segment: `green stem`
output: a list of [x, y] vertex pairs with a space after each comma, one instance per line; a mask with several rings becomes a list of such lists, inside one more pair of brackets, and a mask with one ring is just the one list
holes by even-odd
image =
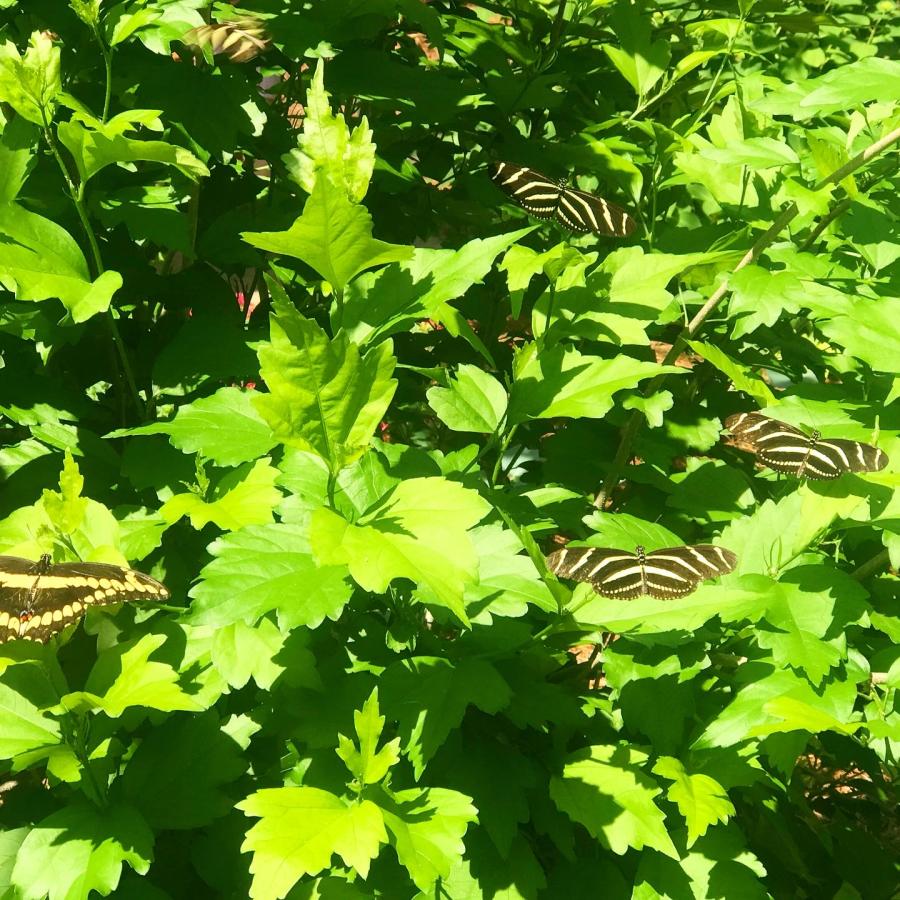
[[511, 442], [516, 432], [518, 426], [514, 425], [504, 436], [501, 440], [498, 449], [497, 457], [492, 472], [490, 480], [491, 486], [496, 486], [501, 468], [503, 457]]
[[[49, 123], [44, 117], [43, 134], [60, 169], [67, 187], [67, 191], [74, 206], [90, 248], [93, 260], [94, 278], [98, 277], [105, 271], [96, 235], [90, 223], [83, 200], [84, 184], [76, 188], [60, 153], [56, 140]], [[107, 308], [106, 317], [132, 399], [140, 418], [144, 418], [144, 409], [124, 343], [112, 310]]]
[[111, 99], [112, 57], [112, 50], [106, 46], [98, 27], [93, 28], [95, 38], [101, 50], [104, 62], [105, 72], [105, 88], [104, 101], [101, 119], [102, 122], [106, 122], [108, 117]]

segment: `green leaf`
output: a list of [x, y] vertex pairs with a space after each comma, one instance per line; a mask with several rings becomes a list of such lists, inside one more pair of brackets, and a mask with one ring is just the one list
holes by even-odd
[[663, 423], [664, 413], [673, 407], [674, 403], [673, 395], [668, 391], [660, 391], [648, 397], [637, 395], [626, 398], [622, 405], [624, 409], [636, 409], [641, 411], [647, 420], [649, 427], [658, 429]]
[[14, 203], [0, 204], [0, 235], [7, 237], [0, 259], [0, 277], [12, 279], [17, 300], [37, 301], [58, 297], [75, 323], [83, 322], [95, 315], [108, 309], [114, 294], [122, 285], [122, 279], [118, 272], [107, 270], [92, 282], [87, 263], [77, 243], [61, 226]]
[[236, 805], [247, 815], [261, 818], [248, 832], [240, 850], [254, 853], [250, 868], [253, 878], [250, 896], [254, 900], [281, 900], [302, 876], [315, 874], [330, 866], [332, 855], [337, 854], [345, 864], [366, 878], [370, 864], [387, 838], [382, 812], [369, 800], [350, 803], [324, 790], [310, 787], [284, 787], [257, 791]]
[[[530, 557], [522, 553], [523, 543], [514, 533], [496, 522], [486, 525], [480, 525], [470, 531], [479, 559], [479, 576], [477, 584], [470, 585], [466, 592], [465, 602], [467, 608], [473, 610], [473, 618], [483, 619], [485, 614], [516, 617], [525, 615], [529, 603], [547, 612], [556, 612], [558, 608], [553, 595], [540, 575]], [[481, 606], [485, 612], [474, 613]]]
[[276, 301], [275, 313], [270, 320], [270, 341], [259, 346], [261, 373], [270, 391], [266, 394], [255, 394], [253, 402], [278, 439], [287, 445], [314, 452], [327, 461], [332, 472], [336, 473], [365, 451], [394, 394], [397, 382], [391, 377], [396, 362], [390, 343], [383, 343], [362, 356], [358, 348], [340, 331], [332, 341], [315, 322], [302, 316], [291, 307]]
[[701, 156], [723, 164], [745, 166], [755, 170], [798, 164], [799, 158], [794, 150], [784, 142], [768, 137], [753, 137], [741, 141], [731, 142], [724, 147], [707, 146], [700, 151]]
[[705, 342], [688, 340], [686, 344], [708, 362], [728, 377], [736, 389], [744, 392], [758, 400], [761, 406], [766, 406], [774, 403], [775, 398], [768, 386], [760, 377], [729, 357], [716, 346]]
[[343, 116], [334, 116], [331, 111], [329, 94], [324, 89], [324, 60], [319, 59], [314, 76], [307, 90], [303, 122], [303, 132], [298, 138], [298, 148], [285, 155], [284, 160], [291, 178], [308, 193], [312, 195], [319, 173], [323, 173], [333, 185], [343, 188], [351, 201], [358, 203], [365, 197], [375, 164], [375, 147], [366, 116], [362, 117], [351, 133]]
[[60, 69], [60, 47], [55, 45], [46, 32], [34, 31], [31, 36], [28, 48], [22, 58], [13, 42], [7, 40], [0, 48], [0, 100], [7, 102], [20, 115], [27, 120], [43, 127], [48, 126], [53, 118], [56, 99], [61, 90]]
[[38, 136], [36, 128], [23, 117], [16, 117], [3, 125], [0, 135], [0, 206], [15, 200], [35, 162], [35, 146]]
[[838, 110], [846, 111], [851, 108], [876, 100], [880, 103], [890, 103], [900, 100], [900, 64], [896, 60], [873, 57], [868, 57], [835, 68], [819, 78], [807, 82], [805, 86], [813, 89], [799, 101], [799, 112], [805, 117]]
[[242, 689], [252, 677], [259, 688], [267, 690], [286, 669], [274, 660], [283, 648], [285, 637], [270, 619], [262, 619], [254, 628], [240, 620], [216, 629], [211, 649], [211, 660], [213, 665], [231, 687]]
[[[17, 755], [44, 748], [50, 748], [58, 745], [62, 739], [58, 722], [48, 717], [25, 696], [6, 684], [0, 681], [0, 716], [3, 722], [3, 727], [0, 731], [0, 759], [10, 759]], [[0, 664], [4, 660], [0, 656]]]
[[453, 431], [492, 433], [497, 432], [506, 412], [507, 396], [503, 387], [495, 378], [476, 366], [465, 364], [459, 366], [455, 378], [451, 380], [449, 388], [433, 387], [426, 392], [429, 403], [443, 423]]
[[[751, 662], [742, 667], [741, 686], [731, 702], [711, 721], [693, 745], [694, 749], [732, 746], [755, 736], [774, 731], [790, 731], [799, 728], [816, 731], [821, 722], [829, 723], [821, 730], [828, 730], [834, 722], [845, 723], [850, 720], [856, 698], [856, 684], [852, 681], [826, 681], [820, 690], [815, 689], [806, 678], [797, 675], [790, 669], [776, 668], [772, 665]], [[793, 722], [778, 712], [790, 712], [790, 719], [802, 708], [804, 716]], [[803, 705], [783, 705], [786, 699]], [[767, 704], [777, 701], [771, 710]], [[812, 716], [818, 716], [814, 723]]]
[[138, 810], [150, 826], [157, 830], [198, 828], [227, 813], [232, 808], [232, 800], [222, 788], [238, 779], [246, 770], [249, 763], [242, 756], [238, 745], [220, 729], [218, 718], [213, 712], [191, 717], [172, 717], [151, 731], [141, 742], [116, 784], [116, 788], [131, 805]]
[[63, 711], [100, 709], [113, 719], [121, 716], [128, 708], [140, 706], [163, 711], [189, 710], [198, 712], [201, 707], [178, 685], [178, 673], [168, 664], [149, 660], [150, 656], [166, 642], [166, 636], [147, 634], [134, 643], [120, 644], [102, 651], [88, 678], [84, 690], [67, 694], [61, 698], [60, 707]]
[[409, 258], [413, 255], [413, 248], [372, 239], [372, 218], [364, 207], [350, 203], [342, 189], [336, 189], [326, 177], [319, 177], [300, 217], [296, 219], [288, 230], [279, 232], [242, 232], [242, 238], [251, 245], [267, 251], [300, 259], [313, 268], [337, 290], [342, 291], [353, 276], [366, 269]]
[[254, 392], [234, 387], [226, 387], [209, 396], [179, 407], [174, 419], [169, 422], [158, 422], [134, 428], [116, 430], [105, 436], [110, 439], [130, 435], [167, 434], [172, 444], [184, 453], [197, 453], [221, 466], [233, 466], [264, 456], [276, 443], [270, 428], [257, 411], [254, 402]]
[[[126, 137], [115, 118], [106, 124], [95, 120], [88, 123], [74, 119], [58, 125], [59, 140], [67, 148], [76, 164], [82, 185], [108, 165], [147, 161], [172, 166], [188, 178], [195, 181], [209, 176], [209, 171], [205, 164], [185, 148], [162, 141], [147, 141]], [[132, 116], [139, 111], [131, 110], [127, 115]], [[155, 117], [157, 111], [146, 111]]]
[[635, 387], [643, 380], [662, 373], [683, 374], [688, 370], [672, 366], [662, 366], [621, 355], [609, 360], [584, 355], [575, 349], [557, 346], [538, 352], [537, 343], [530, 343], [517, 353], [514, 366], [515, 378], [510, 397], [508, 420], [513, 425], [535, 418], [548, 418], [557, 416], [601, 418], [613, 407], [613, 394], [620, 390]]
[[753, 332], [757, 327], [774, 325], [783, 313], [793, 314], [806, 304], [807, 292], [803, 282], [795, 274], [782, 271], [772, 272], [755, 265], [750, 265], [729, 277], [729, 287], [733, 291], [729, 306], [729, 316], [737, 317], [732, 332], [732, 340]]
[[307, 528], [295, 525], [274, 524], [263, 526], [252, 526], [214, 540], [209, 549], [214, 558], [200, 573], [200, 582], [189, 591], [193, 600], [191, 618], [192, 623], [219, 627], [241, 621], [251, 625], [268, 612], [276, 610], [281, 628], [288, 629], [303, 625], [314, 629], [326, 618], [336, 619], [350, 598], [352, 587], [347, 583], [345, 566], [317, 566], [311, 555]]
[[775, 575], [804, 550], [839, 517], [846, 518], [866, 503], [866, 498], [837, 489], [832, 497], [823, 492], [830, 488], [813, 491], [806, 485], [802, 485], [794, 491], [776, 502], [769, 500], [759, 506], [752, 515], [733, 520], [721, 533], [720, 543], [738, 555], [737, 573], [765, 573]]
[[[348, 285], [340, 324], [346, 329], [352, 340], [360, 344], [377, 342], [394, 333], [406, 329], [422, 318], [429, 318], [446, 325], [451, 330], [454, 310], [446, 304], [461, 297], [474, 285], [482, 281], [490, 271], [496, 257], [521, 237], [535, 229], [527, 228], [488, 238], [470, 240], [458, 250], [414, 248], [408, 260], [388, 266], [381, 271], [363, 274]], [[459, 333], [454, 327], [452, 333]]]
[[585, 826], [591, 834], [616, 854], [623, 855], [630, 849], [652, 848], [674, 859], [679, 857], [665, 827], [663, 813], [652, 800], [663, 791], [642, 771], [647, 759], [646, 753], [624, 746], [599, 745], [586, 748], [571, 755], [565, 764], [561, 775], [550, 776], [550, 795], [557, 807], [571, 818]]
[[652, 769], [654, 773], [673, 782], [667, 792], [668, 799], [675, 803], [686, 820], [688, 827], [687, 847], [692, 847], [700, 837], [706, 834], [710, 825], [728, 821], [729, 817], [735, 815], [735, 809], [728, 797], [726, 790], [716, 780], [705, 774], [689, 774], [679, 760], [672, 757], [660, 757]]
[[376, 784], [382, 780], [388, 772], [400, 759], [399, 749], [400, 737], [394, 738], [378, 751], [379, 740], [384, 728], [385, 718], [379, 714], [377, 687], [370, 695], [361, 709], [354, 711], [354, 722], [359, 742], [358, 750], [353, 742], [342, 734], [338, 735], [339, 745], [336, 751], [360, 785]]
[[153, 856], [153, 834], [147, 824], [133, 808], [123, 805], [111, 804], [99, 809], [75, 799], [66, 806], [35, 824], [21, 845], [10, 880], [20, 891], [16, 896], [26, 900], [66, 900], [88, 897], [94, 890], [105, 897], [119, 886], [123, 861], [140, 875], [148, 872]]
[[165, 502], [160, 509], [160, 514], [170, 525], [187, 515], [192, 525], [198, 531], [211, 522], [224, 530], [236, 530], [251, 525], [267, 524], [273, 521], [273, 510], [282, 498], [282, 493], [274, 486], [280, 472], [271, 465], [268, 459], [260, 459], [252, 464], [248, 463], [222, 477], [215, 486], [212, 500], [207, 501], [193, 492], [177, 494]]
[[645, 97], [653, 86], [663, 75], [669, 63], [671, 54], [669, 42], [663, 40], [651, 41], [650, 22], [642, 8], [617, 5], [610, 17], [612, 26], [619, 40], [619, 47], [604, 43], [603, 49], [613, 64], [641, 98]]
[[404, 744], [404, 752], [409, 756], [416, 778], [420, 778], [427, 764], [453, 730], [459, 726], [468, 707], [472, 704], [486, 713], [495, 713], [507, 706], [511, 697], [510, 688], [492, 664], [483, 660], [461, 659], [455, 665], [444, 659], [421, 656], [388, 666], [381, 678], [380, 691], [384, 708], [388, 715], [397, 721]]
[[320, 509], [313, 514], [310, 539], [316, 558], [325, 565], [347, 564], [354, 579], [364, 590], [383, 593], [394, 578], [408, 578], [429, 590], [429, 600], [448, 608], [464, 623], [469, 623], [462, 599], [466, 588], [477, 581], [477, 557], [468, 531], [489, 512], [490, 506], [475, 492], [439, 477], [408, 478], [383, 497], [353, 525], [332, 510]]
[[874, 300], [855, 297], [848, 315], [838, 315], [818, 324], [824, 334], [831, 340], [845, 348], [846, 352], [866, 363], [876, 370], [889, 373], [900, 373], [900, 326], [896, 317], [900, 311], [900, 300], [885, 296]]
[[444, 788], [425, 788], [386, 793], [377, 800], [389, 833], [389, 839], [397, 854], [400, 864], [406, 868], [416, 886], [423, 892], [433, 891], [437, 879], [447, 879], [455, 862], [463, 856], [465, 846], [462, 839], [470, 823], [477, 821], [478, 812], [467, 795]]

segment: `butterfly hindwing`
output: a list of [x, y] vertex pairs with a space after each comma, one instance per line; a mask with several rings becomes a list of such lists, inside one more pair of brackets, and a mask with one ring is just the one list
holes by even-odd
[[646, 594], [659, 599], [668, 599], [689, 594], [703, 581], [732, 571], [736, 563], [736, 557], [731, 551], [711, 545], [698, 545], [664, 549], [647, 553], [640, 547], [633, 553], [607, 548], [583, 547], [562, 549], [551, 553], [547, 558], [548, 568], [559, 576], [590, 583], [597, 592], [604, 596], [620, 599], [631, 599]]
[[555, 218], [563, 225], [571, 230], [620, 237], [630, 235], [636, 228], [635, 220], [623, 209], [593, 194], [568, 187], [564, 181], [558, 182], [533, 169], [502, 162], [491, 165], [491, 177], [500, 188], [530, 213], [540, 218]]
[[47, 555], [37, 562], [16, 557], [0, 556], [0, 643], [17, 637], [43, 642], [83, 615], [87, 608], [133, 600], [165, 600], [169, 595], [167, 588], [151, 577], [135, 570], [100, 563], [65, 563], [53, 565]]

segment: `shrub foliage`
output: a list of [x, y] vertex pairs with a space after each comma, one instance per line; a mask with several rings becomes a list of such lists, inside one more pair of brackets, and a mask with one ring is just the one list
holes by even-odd
[[[900, 648], [900, 325], [897, 152], [900, 81], [894, 4], [849, 0], [828, 4], [518, 0], [509, 4], [406, 0], [211, 3], [204, 0], [0, 0], [0, 473], [0, 552], [128, 564], [166, 581], [172, 600], [93, 611], [45, 645], [16, 640], [0, 645], [0, 896], [11, 898], [367, 898], [890, 897], [897, 883]], [[568, 538], [625, 550], [714, 542], [737, 554], [737, 570], [681, 599], [617, 601], [552, 577], [543, 558]], [[877, 443], [892, 461], [884, 470], [820, 483], [778, 476], [719, 439], [726, 416], [751, 409], [825, 435]], [[626, 207], [639, 225], [627, 240], [577, 234], [528, 217], [489, 180], [490, 162], [526, 164]]]

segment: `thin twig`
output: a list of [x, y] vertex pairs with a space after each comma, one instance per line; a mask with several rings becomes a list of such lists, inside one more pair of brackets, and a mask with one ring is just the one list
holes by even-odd
[[[594, 507], [602, 508], [618, 482], [622, 471], [630, 455], [632, 444], [640, 429], [644, 417], [640, 411], [635, 410], [623, 429], [618, 448], [606, 479], [594, 500]], [[827, 176], [813, 187], [817, 191], [831, 184], [836, 184], [900, 139], [900, 128], [897, 128], [869, 146], [844, 165]], [[678, 356], [687, 340], [698, 331], [708, 316], [729, 291], [730, 277], [723, 281], [675, 340], [661, 365], [671, 364]], [[756, 260], [778, 235], [799, 213], [797, 205], [791, 201], [785, 208], [772, 225], [754, 244], [734, 268], [732, 275]], [[644, 395], [648, 396], [657, 391], [666, 378], [665, 373], [655, 377], [644, 390]]]

